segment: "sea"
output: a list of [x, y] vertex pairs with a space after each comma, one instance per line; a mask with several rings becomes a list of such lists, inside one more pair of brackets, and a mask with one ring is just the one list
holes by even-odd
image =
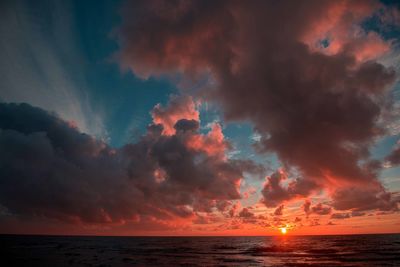
[[14, 235], [0, 235], [0, 250], [1, 266], [130, 266], [230, 266], [320, 266], [324, 267], [333, 266], [400, 266], [400, 234], [386, 234], [384, 235], [352, 235], [330, 236], [295, 236], [235, 237], [117, 237], [85, 236], [36, 236]]

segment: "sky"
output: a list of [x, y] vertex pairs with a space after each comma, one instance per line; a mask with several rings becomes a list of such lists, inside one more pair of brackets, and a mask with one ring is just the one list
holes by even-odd
[[0, 2], [0, 175], [0, 233], [88, 235], [231, 235], [276, 235], [285, 227], [288, 235], [391, 233], [400, 232], [400, 45], [400, 5], [394, 1], [363, 0], [357, 1], [237, 1], [167, 1], [157, 0], [135, 1], [49, 1], [8, 0]]

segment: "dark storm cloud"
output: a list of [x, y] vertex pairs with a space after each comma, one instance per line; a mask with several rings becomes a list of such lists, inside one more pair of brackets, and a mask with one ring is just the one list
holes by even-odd
[[[121, 47], [119, 57], [122, 65], [142, 77], [174, 73], [184, 73], [188, 78], [207, 73], [216, 81], [212, 89], [201, 92], [210, 100], [216, 101], [222, 106], [226, 120], [250, 120], [262, 137], [258, 146], [261, 152], [275, 152], [285, 167], [296, 167], [303, 175], [287, 188], [282, 187], [276, 177], [270, 177], [263, 191], [264, 201], [267, 206], [276, 206], [286, 200], [307, 196], [318, 188], [329, 188], [330, 192], [349, 185], [373, 185], [376, 190], [386, 193], [377, 179], [376, 170], [369, 167], [369, 147], [375, 138], [384, 132], [376, 123], [386, 103], [386, 91], [395, 79], [394, 71], [373, 60], [390, 50], [390, 45], [375, 32], [367, 32], [360, 26], [364, 20], [382, 11], [383, 6], [377, 1], [345, 1], [142, 1], [128, 2], [123, 8], [123, 22], [118, 34]], [[322, 45], [325, 40], [328, 45]]]
[[187, 146], [187, 139], [197, 135], [198, 122], [191, 120], [179, 120], [175, 126], [177, 132], [172, 135], [162, 135], [163, 128], [161, 124], [149, 126], [148, 133], [136, 143], [127, 145], [119, 149], [114, 149], [75, 128], [55, 115], [26, 104], [8, 104], [0, 103], [0, 205], [6, 209], [9, 214], [23, 218], [28, 217], [49, 218], [72, 222], [95, 223], [117, 223], [145, 221], [153, 218], [163, 220], [191, 217], [194, 212], [225, 208], [227, 201], [240, 198], [238, 187], [243, 176], [243, 171], [252, 171], [252, 163], [235, 160], [222, 159]]

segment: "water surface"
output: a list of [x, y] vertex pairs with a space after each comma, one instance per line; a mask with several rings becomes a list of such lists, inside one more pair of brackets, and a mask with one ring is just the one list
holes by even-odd
[[2, 262], [9, 262], [9, 266], [325, 266], [400, 266], [400, 234], [393, 235], [356, 235], [334, 236], [288, 236], [266, 237], [86, 237], [0, 235], [0, 245]]

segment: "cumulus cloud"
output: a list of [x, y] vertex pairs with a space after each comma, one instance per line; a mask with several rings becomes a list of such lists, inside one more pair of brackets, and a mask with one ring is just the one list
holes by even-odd
[[199, 121], [199, 113], [196, 107], [196, 104], [190, 96], [182, 96], [180, 97], [176, 96], [172, 96], [167, 106], [163, 107], [160, 103], [156, 105], [151, 112], [154, 124], [163, 124], [163, 133], [167, 135], [173, 135], [175, 132], [174, 126], [180, 119], [185, 118], [186, 120], [190, 120]]
[[287, 187], [282, 186], [281, 182], [287, 179], [287, 174], [281, 170], [274, 173], [269, 177], [267, 177], [267, 181], [264, 186], [263, 190], [261, 192], [263, 196], [263, 203], [268, 207], [274, 207], [284, 201], [288, 201], [296, 198], [300, 198], [308, 196], [312, 191], [318, 188], [316, 183], [313, 181], [299, 178], [290, 182]]
[[[273, 3], [268, 1], [218, 1], [213, 3], [206, 1], [138, 1], [127, 3], [123, 10], [123, 21], [118, 33], [121, 48], [120, 57], [121, 64], [143, 78], [174, 73], [183, 73], [185, 77], [195, 77], [205, 73], [211, 76], [213, 83], [201, 92], [203, 96], [220, 104], [227, 120], [250, 120], [261, 137], [257, 146], [260, 152], [275, 152], [285, 167], [298, 169], [302, 175], [286, 188], [280, 184], [280, 173], [270, 176], [263, 191], [264, 202], [268, 207], [277, 206], [286, 201], [301, 197], [306, 197], [318, 189], [329, 188], [328, 193], [339, 195], [347, 186], [366, 185], [374, 188], [363, 193], [385, 195], [386, 191], [377, 179], [377, 168], [371, 168], [369, 149], [375, 138], [383, 134], [383, 130], [377, 123], [383, 109], [388, 109], [387, 93], [395, 78], [394, 70], [384, 66], [375, 60], [391, 49], [391, 44], [374, 31], [363, 29], [362, 23], [373, 16], [381, 16], [387, 9], [378, 1], [371, 0], [355, 1], [337, 1], [282, 1]], [[335, 206], [340, 207], [339, 200], [335, 200]], [[356, 201], [352, 204], [362, 204]]]
[[226, 211], [230, 205], [230, 200], [240, 199], [239, 186], [245, 172], [260, 171], [256, 164], [249, 161], [231, 160], [206, 151], [188, 146], [189, 140], [195, 136], [204, 136], [198, 132], [198, 121], [183, 117], [175, 122], [176, 133], [169, 135], [163, 135], [163, 124], [151, 124], [146, 134], [136, 143], [128, 144], [118, 149], [111, 148], [107, 144], [83, 133], [54, 114], [27, 104], [10, 104], [0, 103], [0, 196], [0, 203], [10, 216], [21, 218], [45, 218], [74, 223], [106, 223], [123, 224], [127, 222], [138, 223], [149, 220], [166, 222], [176, 219], [194, 218], [196, 212]]

